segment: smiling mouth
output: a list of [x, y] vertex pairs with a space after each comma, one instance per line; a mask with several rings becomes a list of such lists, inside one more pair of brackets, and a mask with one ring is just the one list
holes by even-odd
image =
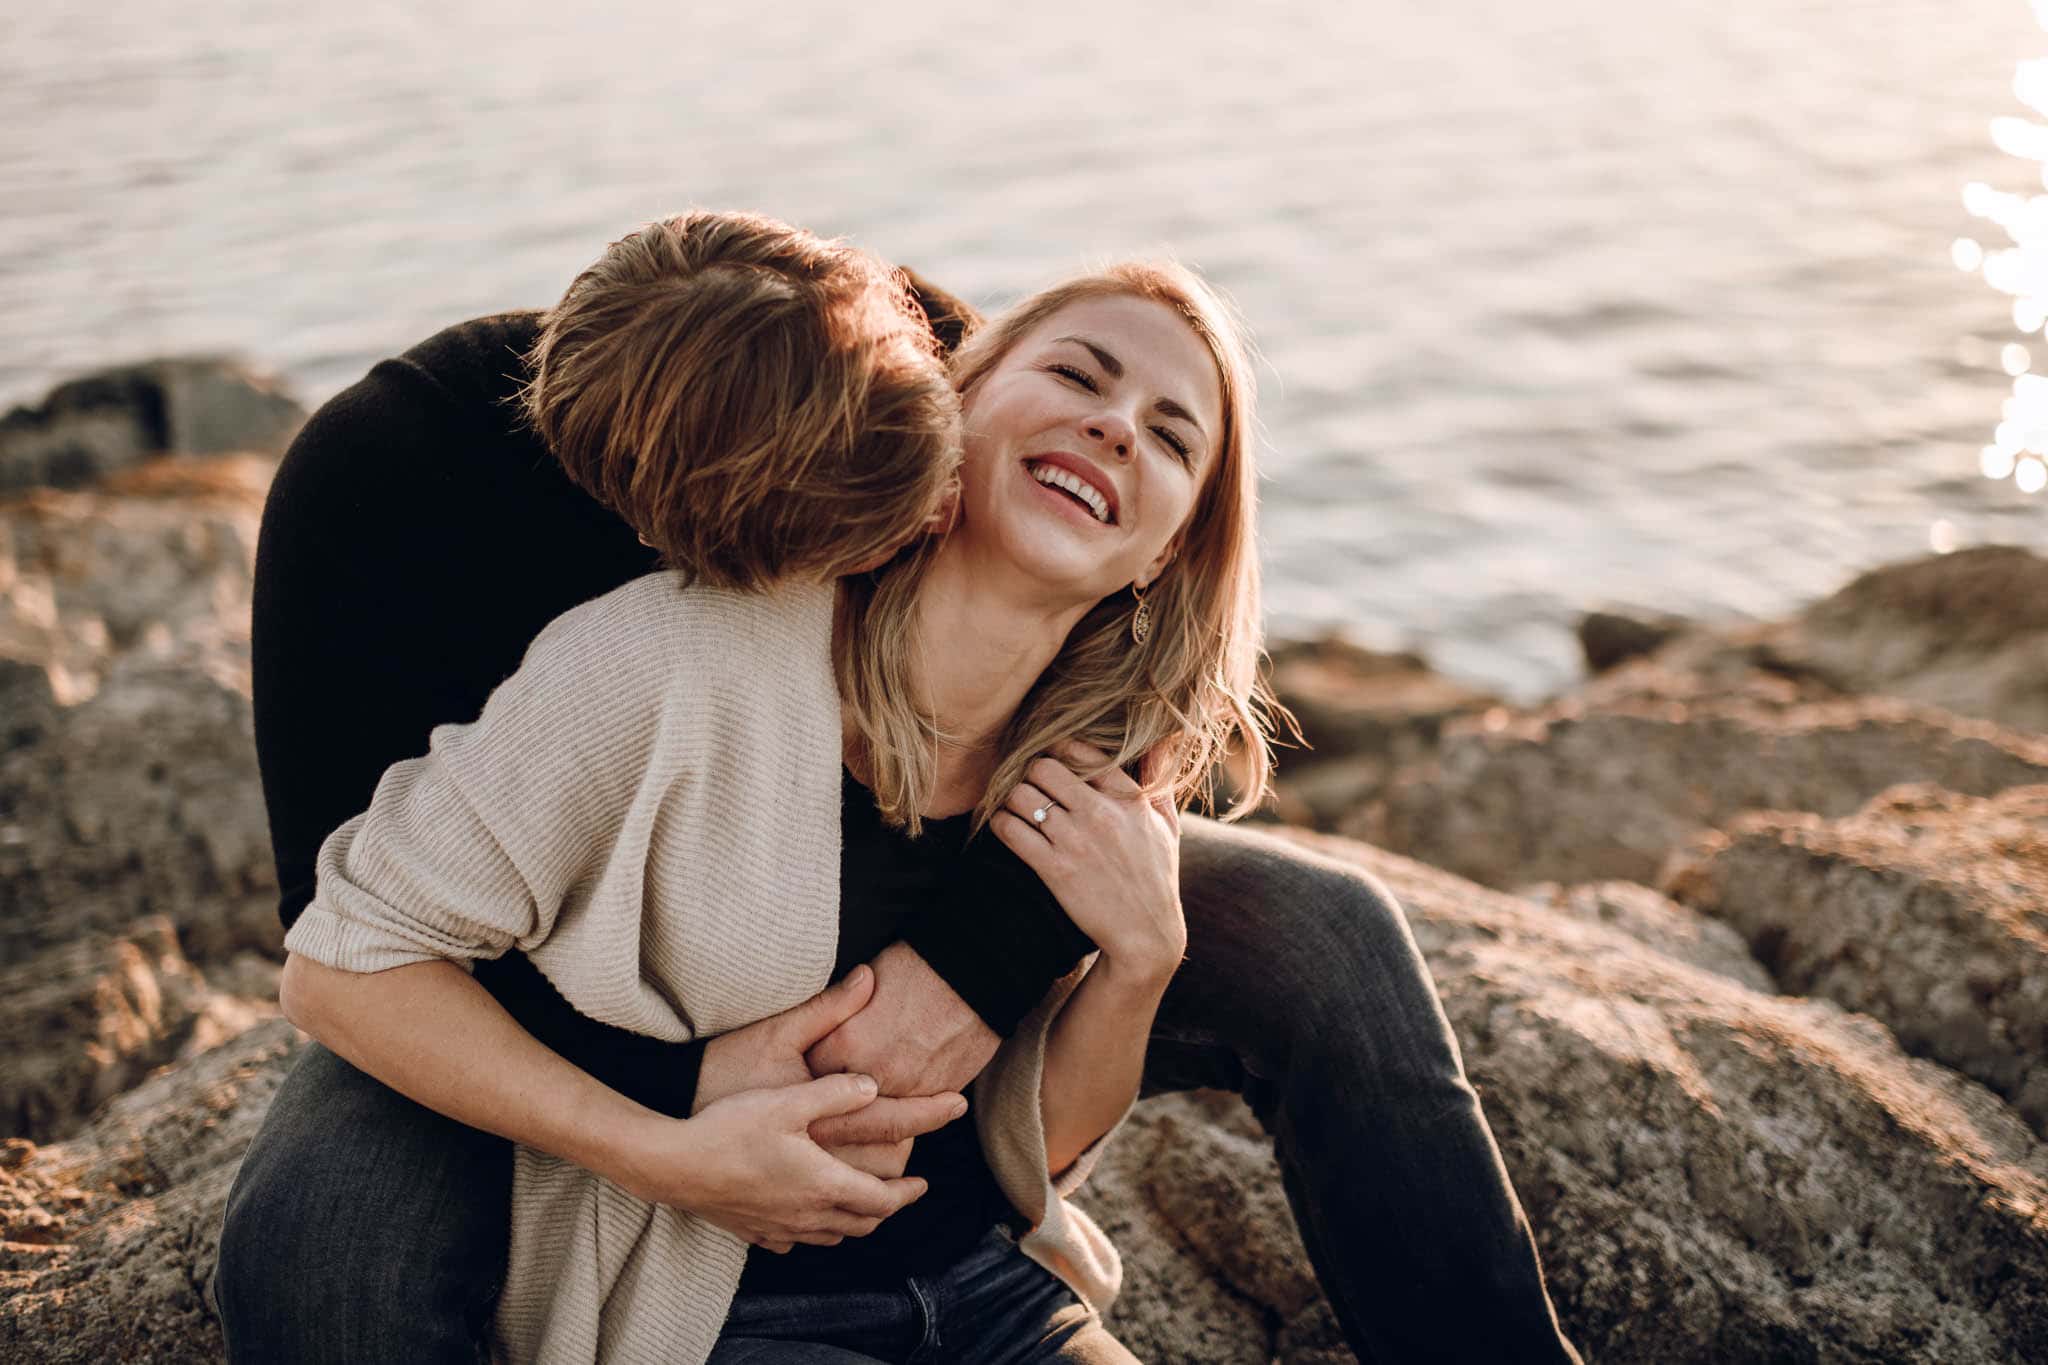
[[1037, 482], [1068, 497], [1099, 523], [1106, 525], [1115, 524], [1107, 498], [1089, 482], [1067, 470], [1047, 463], [1026, 461], [1027, 473]]

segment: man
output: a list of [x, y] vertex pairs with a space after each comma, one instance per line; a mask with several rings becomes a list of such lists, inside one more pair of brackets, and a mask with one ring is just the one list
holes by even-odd
[[[521, 414], [546, 410], [549, 338], [576, 337], [595, 354], [633, 329], [655, 335], [706, 262], [682, 253], [652, 271], [571, 293], [552, 314], [508, 314], [461, 324], [378, 366], [316, 413], [280, 466], [265, 513], [253, 610], [257, 738], [288, 926], [311, 897], [314, 854], [327, 833], [363, 807], [388, 764], [423, 752], [433, 725], [471, 720], [548, 620], [657, 566], [657, 556], [603, 502], [609, 434], [693, 378], [661, 364], [662, 351], [611, 368], [594, 420], [554, 425], [546, 443]], [[1397, 908], [1369, 878], [1267, 837], [1189, 819], [1181, 852], [1189, 955], [1160, 1009], [1145, 1071], [1148, 1091], [1213, 1086], [1241, 1092], [1274, 1137], [1289, 1197], [1327, 1294], [1362, 1360], [1576, 1360], [1556, 1327], [1529, 1235], [1426, 972]], [[510, 1144], [417, 1107], [318, 1047], [310, 1049], [282, 1090], [231, 1196], [216, 1290], [236, 1360], [474, 1360], [481, 1357], [506, 1247]], [[868, 1166], [951, 1116], [918, 1098], [961, 1090], [1050, 983], [1089, 947], [1035, 880], [991, 838], [977, 841], [971, 882], [905, 908], [898, 940], [874, 958], [872, 999], [843, 1023], [825, 999], [706, 1043], [662, 1044], [578, 1016], [522, 956], [478, 964], [477, 978], [541, 1042], [630, 1098], [679, 1119], [721, 1094], [847, 1069], [875, 1075], [885, 1098], [813, 1139]], [[976, 321], [966, 305], [926, 286], [919, 299], [945, 345]], [[830, 270], [801, 243], [753, 268]]]

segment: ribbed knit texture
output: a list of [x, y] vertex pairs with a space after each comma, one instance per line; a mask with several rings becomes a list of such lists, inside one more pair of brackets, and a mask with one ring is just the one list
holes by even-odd
[[[427, 755], [391, 766], [367, 810], [337, 830], [319, 850], [316, 895], [285, 940], [290, 950], [344, 971], [368, 972], [435, 958], [463, 961], [523, 950], [581, 1013], [667, 1041], [712, 1036], [793, 1007], [827, 985], [837, 936], [842, 719], [831, 667], [832, 589], [812, 586], [754, 595], [683, 586], [675, 575], [655, 573], [564, 614], [537, 636], [518, 671], [493, 693], [476, 723], [437, 727]], [[511, 1253], [496, 1323], [502, 1350], [512, 1361], [703, 1361], [714, 1343], [745, 1263], [746, 1243], [694, 1216], [640, 1200], [575, 1165], [520, 1147], [515, 1165]], [[1022, 1247], [1100, 1309], [1115, 1295], [1119, 1274], [1111, 1246], [1049, 1183], [1038, 1093], [1047, 1028], [1079, 974], [1064, 980], [1020, 1026], [975, 1085], [978, 1131], [999, 1186], [1036, 1227]], [[1062, 1193], [1080, 1183], [1102, 1144], [1062, 1175]]]

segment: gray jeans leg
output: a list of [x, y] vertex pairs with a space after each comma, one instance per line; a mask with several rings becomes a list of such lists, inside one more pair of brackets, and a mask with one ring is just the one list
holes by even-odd
[[1530, 1231], [1472, 1088], [1428, 972], [1399, 909], [1383, 887], [1365, 873], [1254, 830], [1190, 818], [1182, 845], [1182, 893], [1189, 929], [1189, 955], [1162, 1004], [1145, 1071], [1147, 1092], [1207, 1085], [1240, 1092], [1273, 1136], [1286, 1190], [1318, 1277], [1356, 1353], [1367, 1362], [1452, 1361], [1576, 1362], [1547, 1296]]
[[411, 1362], [472, 1365], [486, 1357], [487, 1332], [508, 1249], [511, 1144], [417, 1106], [315, 1043], [301, 1053], [241, 1166], [227, 1204], [214, 1292], [235, 1365], [275, 1362]]

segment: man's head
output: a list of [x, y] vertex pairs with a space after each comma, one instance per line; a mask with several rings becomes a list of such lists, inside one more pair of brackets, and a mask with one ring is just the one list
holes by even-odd
[[612, 244], [549, 312], [530, 355], [524, 405], [529, 421], [577, 483], [631, 524], [670, 566], [717, 586], [754, 588], [788, 576], [824, 578], [882, 558], [920, 533], [954, 477], [959, 459], [958, 405], [925, 315], [899, 275], [866, 253], [757, 214], [698, 212], [660, 220]]

